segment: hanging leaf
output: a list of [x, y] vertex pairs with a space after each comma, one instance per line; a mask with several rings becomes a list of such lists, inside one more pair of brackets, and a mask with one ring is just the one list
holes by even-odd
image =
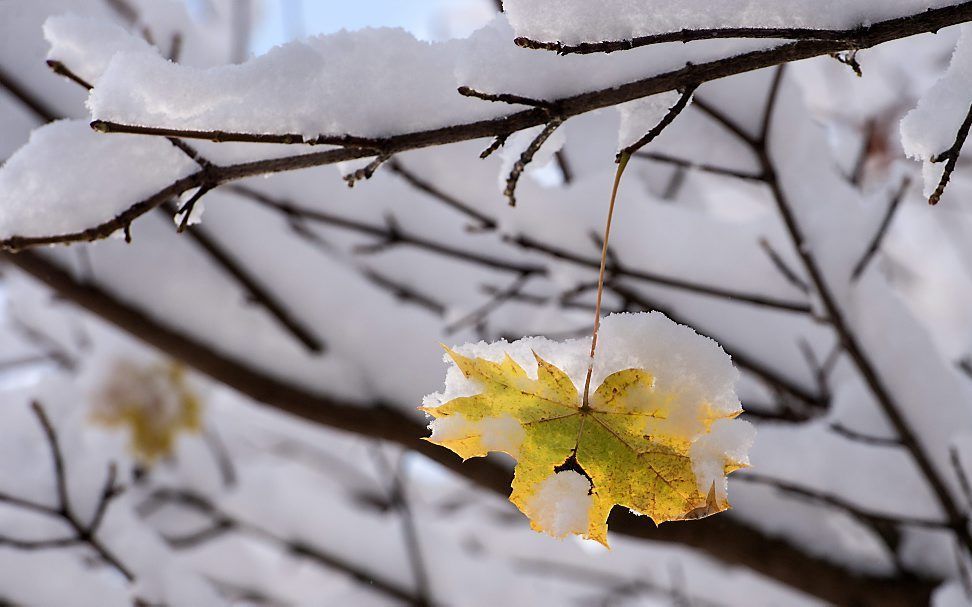
[[[482, 389], [478, 394], [459, 397], [423, 410], [434, 418], [431, 442], [449, 448], [465, 459], [495, 451], [506, 452], [517, 460], [510, 499], [530, 519], [533, 529], [559, 536], [576, 533], [607, 545], [607, 518], [615, 504], [649, 516], [657, 525], [665, 521], [695, 519], [721, 512], [730, 506], [724, 496], [725, 475], [749, 464], [742, 448], [712, 448], [713, 428], [718, 422], [735, 418], [742, 409], [728, 411], [702, 403], [686, 403], [683, 394], [657, 389], [655, 378], [649, 369], [630, 368], [608, 375], [585, 403], [573, 380], [563, 371], [534, 353], [538, 369], [534, 378], [508, 354], [501, 362], [463, 356], [452, 349], [447, 352], [464, 377]], [[750, 425], [736, 421], [745, 431], [728, 433], [734, 443], [751, 441]], [[711, 471], [714, 462], [718, 466], [720, 490], [711, 474], [699, 475], [699, 470]]]

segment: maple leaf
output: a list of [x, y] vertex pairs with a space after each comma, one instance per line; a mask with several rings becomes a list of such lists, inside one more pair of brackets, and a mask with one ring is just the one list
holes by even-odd
[[[459, 397], [435, 407], [421, 409], [434, 418], [432, 435], [427, 440], [450, 449], [465, 459], [496, 451], [506, 452], [517, 460], [510, 499], [531, 520], [531, 527], [560, 537], [573, 532], [607, 545], [607, 518], [615, 504], [649, 516], [656, 523], [700, 518], [728, 509], [728, 501], [719, 497], [715, 482], [702, 488], [694, 469], [693, 446], [718, 420], [735, 418], [742, 410], [723, 412], [703, 404], [688, 425], [679, 419], [676, 394], [657, 392], [653, 375], [645, 369], [627, 369], [608, 376], [585, 404], [568, 375], [536, 354], [537, 376], [535, 380], [507, 354], [501, 362], [465, 357], [447, 348], [447, 352], [465, 377], [483, 388], [480, 394]], [[722, 476], [748, 465], [720, 453]], [[565, 506], [556, 502], [572, 495], [573, 503]]]
[[119, 361], [114, 367], [95, 399], [91, 417], [93, 421], [107, 427], [123, 427], [128, 429], [130, 438], [129, 447], [137, 459], [144, 464], [152, 464], [158, 459], [172, 453], [177, 436], [182, 432], [197, 432], [202, 428], [201, 402], [186, 380], [184, 367], [174, 363], [150, 365], [142, 367], [127, 361]]

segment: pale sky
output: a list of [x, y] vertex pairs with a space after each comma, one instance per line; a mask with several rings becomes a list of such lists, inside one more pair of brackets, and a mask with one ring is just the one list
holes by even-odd
[[490, 19], [495, 13], [495, 0], [257, 0], [262, 6], [261, 18], [254, 31], [252, 49], [255, 54], [261, 54], [273, 46], [296, 37], [334, 32], [343, 28], [352, 30], [370, 26], [397, 26], [406, 28], [422, 39], [439, 39], [450, 36], [464, 36]]

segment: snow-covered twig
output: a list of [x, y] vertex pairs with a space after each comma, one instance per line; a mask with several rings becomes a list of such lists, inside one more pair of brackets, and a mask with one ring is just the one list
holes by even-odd
[[956, 167], [961, 154], [962, 150], [972, 128], [972, 107], [971, 105], [969, 111], [956, 134], [956, 139], [952, 146], [947, 150], [932, 158], [930, 162], [937, 163], [945, 162], [944, 171], [937, 186], [929, 198], [929, 204], [934, 205], [938, 204], [947, 186]]
[[564, 119], [558, 116], [554, 116], [550, 120], [537, 136], [533, 139], [514, 164], [506, 181], [506, 186], [503, 192], [510, 206], [516, 206], [516, 189], [520, 178], [528, 165], [532, 162], [533, 158], [554, 131], [563, 124]]
[[[718, 39], [768, 39], [834, 43], [853, 49], [868, 48], [870, 38], [876, 34], [887, 35], [887, 31], [903, 30], [918, 27], [928, 32], [934, 32], [941, 28], [934, 25], [939, 19], [972, 18], [972, 2], [965, 2], [960, 4], [932, 10], [921, 13], [848, 29], [757, 27], [686, 29], [658, 34], [634, 37], [629, 39], [582, 43], [569, 45], [558, 42], [548, 42], [535, 40], [525, 37], [517, 37], [514, 43], [523, 48], [556, 52], [561, 55], [576, 54], [609, 53], [628, 50], [645, 46], [674, 42], [686, 43], [695, 41]], [[837, 52], [846, 48], [838, 48]]]
[[623, 156], [630, 156], [636, 153], [655, 139], [669, 126], [671, 125], [678, 116], [688, 105], [695, 91], [699, 86], [696, 84], [689, 84], [679, 91], [681, 95], [677, 102], [673, 105], [659, 122], [642, 137], [632, 144], [622, 149], [617, 156], [617, 161], [620, 161]]

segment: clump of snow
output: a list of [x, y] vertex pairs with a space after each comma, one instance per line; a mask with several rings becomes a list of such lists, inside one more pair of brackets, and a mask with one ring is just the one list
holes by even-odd
[[944, 583], [935, 590], [931, 598], [931, 603], [932, 607], [962, 607], [968, 605], [972, 598], [961, 582], [956, 580]]
[[961, 35], [948, 69], [942, 77], [919, 101], [916, 108], [910, 111], [903, 119], [900, 126], [902, 145], [907, 156], [923, 162], [924, 192], [927, 197], [935, 190], [944, 170], [944, 163], [932, 163], [932, 158], [943, 153], [951, 147], [972, 103], [972, 26], [964, 25], [961, 29]]
[[437, 419], [430, 425], [432, 432], [430, 440], [439, 442], [457, 440], [477, 435], [484, 450], [490, 451], [505, 452], [516, 458], [520, 447], [525, 435], [523, 428], [515, 419], [507, 415], [495, 418], [487, 418], [477, 422], [470, 421], [463, 414], [454, 414]]
[[593, 502], [590, 480], [575, 471], [566, 470], [552, 474], [541, 482], [536, 491], [524, 505], [524, 511], [537, 528], [541, 529], [555, 537], [562, 538], [572, 534], [582, 534], [588, 532], [590, 513]]
[[545, 41], [559, 41], [570, 44], [588, 41], [616, 40], [687, 29], [738, 27], [805, 27], [834, 29], [847, 28], [954, 4], [954, 0], [884, 0], [880, 2], [848, 2], [844, 0], [817, 0], [811, 3], [800, 0], [741, 0], [718, 2], [707, 0], [684, 0], [674, 3], [664, 0], [602, 0], [598, 2], [582, 0], [505, 0], [504, 8], [518, 35]]
[[63, 120], [35, 129], [27, 144], [16, 152], [0, 169], [0, 238], [43, 236], [77, 232], [100, 224], [175, 181], [192, 173], [195, 163], [165, 140], [131, 135], [98, 135], [82, 120]]
[[690, 453], [699, 488], [703, 490], [714, 486], [716, 497], [719, 503], [725, 503], [727, 499], [727, 481], [724, 464], [726, 460], [742, 466], [749, 466], [749, 451], [755, 439], [755, 429], [750, 423], [723, 419], [713, 423], [709, 433], [703, 435], [691, 446]]
[[[740, 373], [733, 367], [730, 358], [716, 342], [672, 321], [660, 312], [613, 314], [602, 320], [591, 385], [592, 393], [610, 374], [629, 369], [644, 369], [653, 375], [654, 383], [651, 393], [644, 396], [643, 405], [647, 410], [661, 397], [670, 408], [666, 419], [657, 421], [652, 427], [656, 433], [684, 438], [698, 445], [692, 453], [700, 458], [696, 464], [700, 490], [707, 493], [714, 479], [722, 475], [722, 467], [726, 459], [743, 464], [748, 463], [747, 452], [753, 441], [753, 430], [750, 423], [735, 419], [720, 420], [708, 427], [704, 421], [706, 417], [730, 416], [742, 410], [734, 387]], [[559, 342], [540, 337], [530, 337], [511, 342], [503, 340], [491, 343], [466, 344], [455, 348], [460, 354], [499, 362], [508, 354], [533, 378], [538, 377], [534, 352], [566, 373], [581, 395], [585, 381], [589, 360], [590, 338]], [[427, 407], [435, 407], [456, 398], [481, 393], [481, 387], [474, 381], [466, 378], [452, 360], [445, 356], [444, 361], [451, 363], [447, 372], [444, 392], [428, 395], [423, 402]], [[445, 432], [452, 433], [470, 430], [470, 425], [453, 426], [447, 415], [432, 422], [433, 437], [437, 439]], [[725, 480], [716, 483], [720, 498], [725, 496]], [[442, 423], [449, 423], [448, 428], [438, 429]]]
[[202, 69], [173, 64], [158, 56], [145, 53], [126, 53], [115, 56], [87, 102], [95, 118], [135, 124], [175, 124], [184, 129], [277, 133], [298, 133], [307, 136], [351, 133], [362, 136], [383, 136], [407, 130], [421, 130], [460, 121], [471, 115], [482, 117], [508, 112], [509, 108], [462, 97], [456, 91], [455, 64], [458, 54], [457, 41], [433, 43], [418, 40], [403, 29], [369, 28], [353, 32], [343, 31], [283, 45], [243, 64]]
[[618, 106], [621, 118], [619, 133], [619, 149], [625, 148], [635, 143], [659, 123], [667, 114], [671, 107], [677, 103], [681, 95], [676, 90], [622, 104]]
[[95, 85], [87, 104], [95, 119], [148, 126], [195, 130], [258, 133], [293, 133], [308, 136], [350, 134], [369, 137], [381, 137], [506, 116], [525, 107], [462, 97], [456, 89], [463, 84], [482, 91], [512, 93], [536, 99], [556, 99], [612, 86], [683, 67], [687, 62], [700, 63], [767, 46], [766, 40], [723, 40], [701, 45], [674, 45], [661, 52], [657, 49], [640, 49], [620, 55], [560, 56], [517, 48], [512, 42], [515, 32], [502, 14], [467, 38], [438, 42], [422, 42], [404, 30], [383, 28], [343, 31], [283, 45], [240, 65], [227, 65], [204, 69], [171, 63], [154, 53], [136, 52], [117, 53]]
[[158, 51], [143, 39], [130, 33], [118, 25], [104, 20], [68, 14], [48, 18], [43, 27], [44, 37], [51, 44], [47, 59], [61, 62], [84, 80], [91, 83], [102, 75], [114, 55], [119, 52], [134, 53], [142, 53], [158, 56]]

